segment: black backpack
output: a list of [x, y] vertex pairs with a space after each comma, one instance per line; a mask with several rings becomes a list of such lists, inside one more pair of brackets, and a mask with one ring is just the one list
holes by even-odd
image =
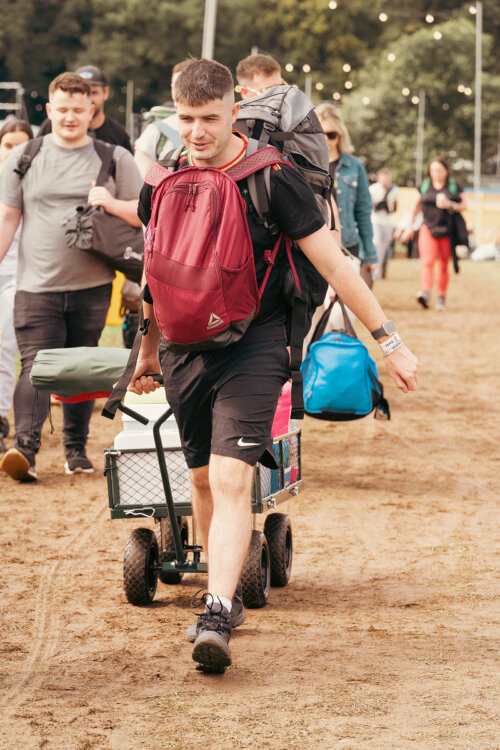
[[[329, 154], [323, 130], [311, 102], [305, 94], [293, 86], [282, 84], [268, 89], [261, 94], [241, 102], [235, 128], [250, 139], [247, 154], [271, 144], [277, 147], [306, 180], [315, 194], [317, 202], [326, 223], [330, 225], [333, 212], [331, 206], [332, 181], [329, 171]], [[292, 243], [292, 254], [300, 286], [298, 290], [290, 265], [285, 258], [281, 259], [280, 268], [282, 293], [287, 306], [286, 329], [290, 352], [292, 379], [292, 418], [303, 418], [302, 375], [300, 369], [304, 339], [308, 332], [314, 312], [323, 302], [329, 285], [302, 252], [296, 243]], [[279, 230], [270, 212], [270, 168], [247, 179], [250, 196], [260, 223], [264, 225], [274, 239], [279, 235]]]

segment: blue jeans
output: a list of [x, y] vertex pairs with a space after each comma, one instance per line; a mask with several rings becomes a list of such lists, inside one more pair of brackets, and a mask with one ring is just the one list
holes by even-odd
[[[25, 453], [37, 454], [40, 445], [42, 427], [48, 415], [50, 406], [50, 395], [35, 389], [30, 383], [29, 376], [34, 359], [39, 350], [80, 346], [97, 346], [105, 322], [110, 301], [112, 284], [107, 284], [95, 288], [66, 292], [50, 292], [32, 293], [21, 291], [16, 292], [14, 307], [14, 323], [21, 360], [21, 371], [14, 395], [15, 426], [16, 430], [15, 445]], [[73, 404], [63, 403], [63, 444], [67, 447], [86, 446], [90, 418], [94, 404], [94, 400]]]

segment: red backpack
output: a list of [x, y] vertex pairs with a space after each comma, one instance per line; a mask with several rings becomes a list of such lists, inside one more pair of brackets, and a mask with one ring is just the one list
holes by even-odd
[[[246, 206], [236, 182], [277, 163], [286, 163], [277, 148], [269, 146], [248, 156], [224, 172], [212, 167], [186, 167], [174, 172], [156, 163], [146, 177], [146, 183], [154, 187], [151, 204], [151, 218], [145, 234], [145, 275], [154, 303], [155, 317], [169, 349], [177, 352], [220, 348], [239, 341], [258, 312], [261, 298], [279, 249], [283, 235], [278, 236], [272, 251], [266, 251], [264, 258], [268, 266], [259, 288], [257, 284], [252, 243], [246, 217]], [[291, 242], [286, 238], [287, 251], [291, 262]]]

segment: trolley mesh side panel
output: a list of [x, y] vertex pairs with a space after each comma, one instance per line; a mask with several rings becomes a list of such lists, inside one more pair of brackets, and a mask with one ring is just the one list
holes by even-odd
[[[157, 456], [154, 451], [142, 451], [138, 452], [124, 452], [116, 458], [116, 463], [119, 487], [120, 506], [137, 505], [159, 505], [164, 506], [166, 502]], [[183, 504], [190, 503], [191, 497], [191, 486], [189, 472], [182, 451], [165, 451], [165, 455], [171, 490], [174, 503]]]
[[275, 439], [273, 446], [274, 455], [277, 463], [281, 465], [282, 461], [281, 454], [283, 457], [283, 474], [281, 469], [275, 470], [270, 469], [261, 465], [260, 468], [261, 492], [261, 497], [265, 498], [274, 494], [290, 486], [290, 484], [296, 482], [299, 477], [299, 465], [298, 442], [297, 434], [287, 438], [283, 438]]

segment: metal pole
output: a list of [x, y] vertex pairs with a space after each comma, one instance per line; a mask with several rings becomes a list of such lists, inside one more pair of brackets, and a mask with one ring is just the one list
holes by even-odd
[[416, 166], [415, 179], [417, 188], [421, 184], [423, 171], [423, 158], [424, 136], [425, 114], [425, 90], [420, 90], [418, 97], [417, 130]]
[[496, 167], [496, 176], [500, 178], [500, 122], [499, 124], [498, 131], [497, 144], [497, 148]]
[[482, 218], [481, 213], [481, 158], [482, 90], [482, 83], [481, 79], [482, 67], [482, 0], [477, 0], [476, 5], [476, 37], [475, 60], [475, 108], [474, 131], [474, 183], [475, 217], [474, 234], [476, 246], [480, 243], [481, 225]]
[[305, 79], [305, 90], [304, 92], [309, 99], [311, 99], [312, 91], [312, 75], [308, 74], [306, 74]]
[[133, 124], [133, 111], [134, 89], [134, 80], [127, 80], [126, 91], [126, 97], [125, 120], [126, 130], [130, 138], [134, 141]]
[[217, 6], [217, 0], [205, 0], [205, 9], [203, 35], [201, 57], [207, 59], [213, 59], [216, 20]]

